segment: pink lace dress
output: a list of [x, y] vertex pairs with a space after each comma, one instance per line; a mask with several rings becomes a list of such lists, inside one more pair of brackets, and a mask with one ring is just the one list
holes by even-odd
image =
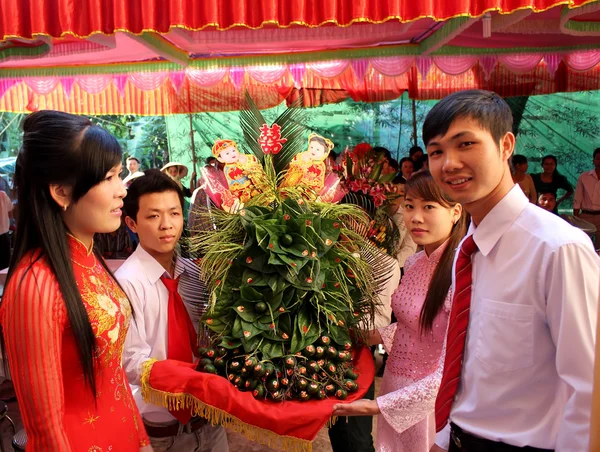
[[376, 399], [382, 415], [377, 419], [377, 431], [376, 450], [380, 452], [428, 452], [434, 443], [435, 431], [434, 406], [442, 375], [445, 338], [450, 310], [451, 293], [447, 296], [444, 307], [435, 319], [431, 332], [419, 334], [419, 318], [433, 273], [448, 242], [445, 242], [429, 256], [422, 251], [408, 258], [404, 266], [405, 274], [399, 286], [392, 296], [392, 306], [397, 322], [379, 330], [385, 348], [389, 355], [381, 387], [381, 395]]

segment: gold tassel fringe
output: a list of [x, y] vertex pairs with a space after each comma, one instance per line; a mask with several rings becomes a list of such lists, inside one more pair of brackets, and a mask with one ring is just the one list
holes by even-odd
[[[279, 435], [271, 431], [247, 424], [236, 417], [221, 409], [206, 404], [188, 393], [170, 393], [154, 389], [150, 386], [149, 381], [152, 366], [156, 360], [152, 359], [144, 362], [141, 380], [142, 388], [142, 396], [145, 402], [164, 407], [170, 410], [191, 409], [193, 415], [203, 417], [212, 425], [218, 425], [244, 435], [249, 440], [272, 448], [276, 448], [288, 452], [312, 452], [312, 441], [286, 436]], [[327, 426], [332, 426], [338, 418], [333, 418], [328, 421]]]

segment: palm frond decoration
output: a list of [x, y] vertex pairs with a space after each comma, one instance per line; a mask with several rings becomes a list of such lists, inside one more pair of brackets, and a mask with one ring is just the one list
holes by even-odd
[[259, 143], [260, 131], [261, 126], [266, 123], [265, 119], [250, 95], [246, 90], [245, 96], [246, 102], [246, 108], [241, 109], [239, 116], [240, 116], [240, 124], [243, 132], [246, 145], [257, 158], [262, 165], [264, 166], [265, 155]]
[[306, 132], [305, 124], [308, 113], [306, 109], [302, 107], [302, 94], [300, 97], [279, 116], [275, 121], [281, 128], [281, 133], [287, 140], [282, 149], [279, 153], [273, 156], [273, 163], [275, 171], [278, 175], [282, 174], [286, 169], [293, 158], [296, 154], [305, 150], [306, 144], [305, 132]]

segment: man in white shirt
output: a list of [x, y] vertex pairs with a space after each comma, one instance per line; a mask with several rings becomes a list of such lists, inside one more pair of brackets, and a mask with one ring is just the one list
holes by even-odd
[[126, 166], [129, 172], [127, 176], [128, 177], [132, 176], [135, 173], [140, 171], [140, 162], [137, 158], [133, 156], [129, 156], [126, 160]]
[[[497, 94], [486, 91], [462, 91], [446, 97], [430, 111], [423, 125], [423, 137], [429, 157], [430, 170], [437, 184], [472, 215], [472, 223], [464, 243], [474, 243], [475, 247], [461, 249], [460, 270], [456, 261], [453, 282], [462, 290], [454, 296], [455, 322], [450, 322], [448, 336], [454, 338], [458, 330], [464, 332], [448, 346], [446, 357], [458, 342], [464, 341], [464, 353], [445, 363], [444, 376], [436, 404], [436, 416], [439, 432], [432, 450], [469, 451], [588, 451], [594, 352], [600, 282], [600, 260], [586, 235], [558, 217], [531, 204], [512, 179], [508, 162], [515, 147], [510, 107]], [[456, 379], [445, 380], [451, 368], [458, 369]], [[470, 300], [469, 310], [455, 311], [466, 300]], [[459, 381], [456, 392], [444, 390]], [[467, 324], [458, 312], [467, 313]]]
[[[199, 275], [197, 268], [191, 261], [183, 258], [176, 253], [176, 246], [183, 229], [183, 195], [177, 184], [159, 170], [150, 170], [131, 184], [124, 202], [125, 220], [130, 229], [138, 235], [140, 243], [136, 250], [116, 272], [116, 276], [129, 298], [135, 314], [126, 338], [123, 359], [124, 367], [134, 395], [155, 452], [170, 450], [177, 451], [228, 452], [227, 437], [222, 427], [213, 427], [200, 418], [193, 418], [184, 426], [165, 408], [146, 403], [141, 396], [141, 376], [144, 363], [150, 359], [175, 359], [192, 361], [194, 349], [197, 345], [196, 334], [200, 312], [205, 306], [194, 292], [198, 293]], [[167, 287], [174, 281], [184, 306], [174, 304], [178, 302]], [[175, 323], [173, 312], [185, 316]], [[184, 337], [183, 342], [174, 339]]]
[[593, 153], [593, 159], [594, 169], [581, 174], [578, 180], [576, 187], [573, 205], [574, 211], [574, 215], [579, 217], [595, 225], [597, 229], [595, 236], [595, 247], [600, 249], [600, 148], [596, 148]]

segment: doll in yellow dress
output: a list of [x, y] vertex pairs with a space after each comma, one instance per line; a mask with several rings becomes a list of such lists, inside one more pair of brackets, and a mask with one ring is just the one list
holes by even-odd
[[299, 185], [303, 185], [313, 190], [318, 193], [324, 186], [326, 171], [326, 166], [325, 161], [330, 151], [333, 149], [334, 145], [331, 141], [315, 133], [311, 133], [308, 138], [308, 150], [297, 154], [290, 163], [288, 171], [281, 185], [283, 187], [291, 187]]
[[228, 139], [216, 140], [212, 148], [212, 153], [224, 166], [223, 171], [227, 182], [228, 188], [234, 196], [239, 199], [242, 203], [246, 202], [254, 196], [259, 193], [253, 178], [257, 177], [263, 170], [255, 156], [242, 153], [240, 153], [236, 142]]

